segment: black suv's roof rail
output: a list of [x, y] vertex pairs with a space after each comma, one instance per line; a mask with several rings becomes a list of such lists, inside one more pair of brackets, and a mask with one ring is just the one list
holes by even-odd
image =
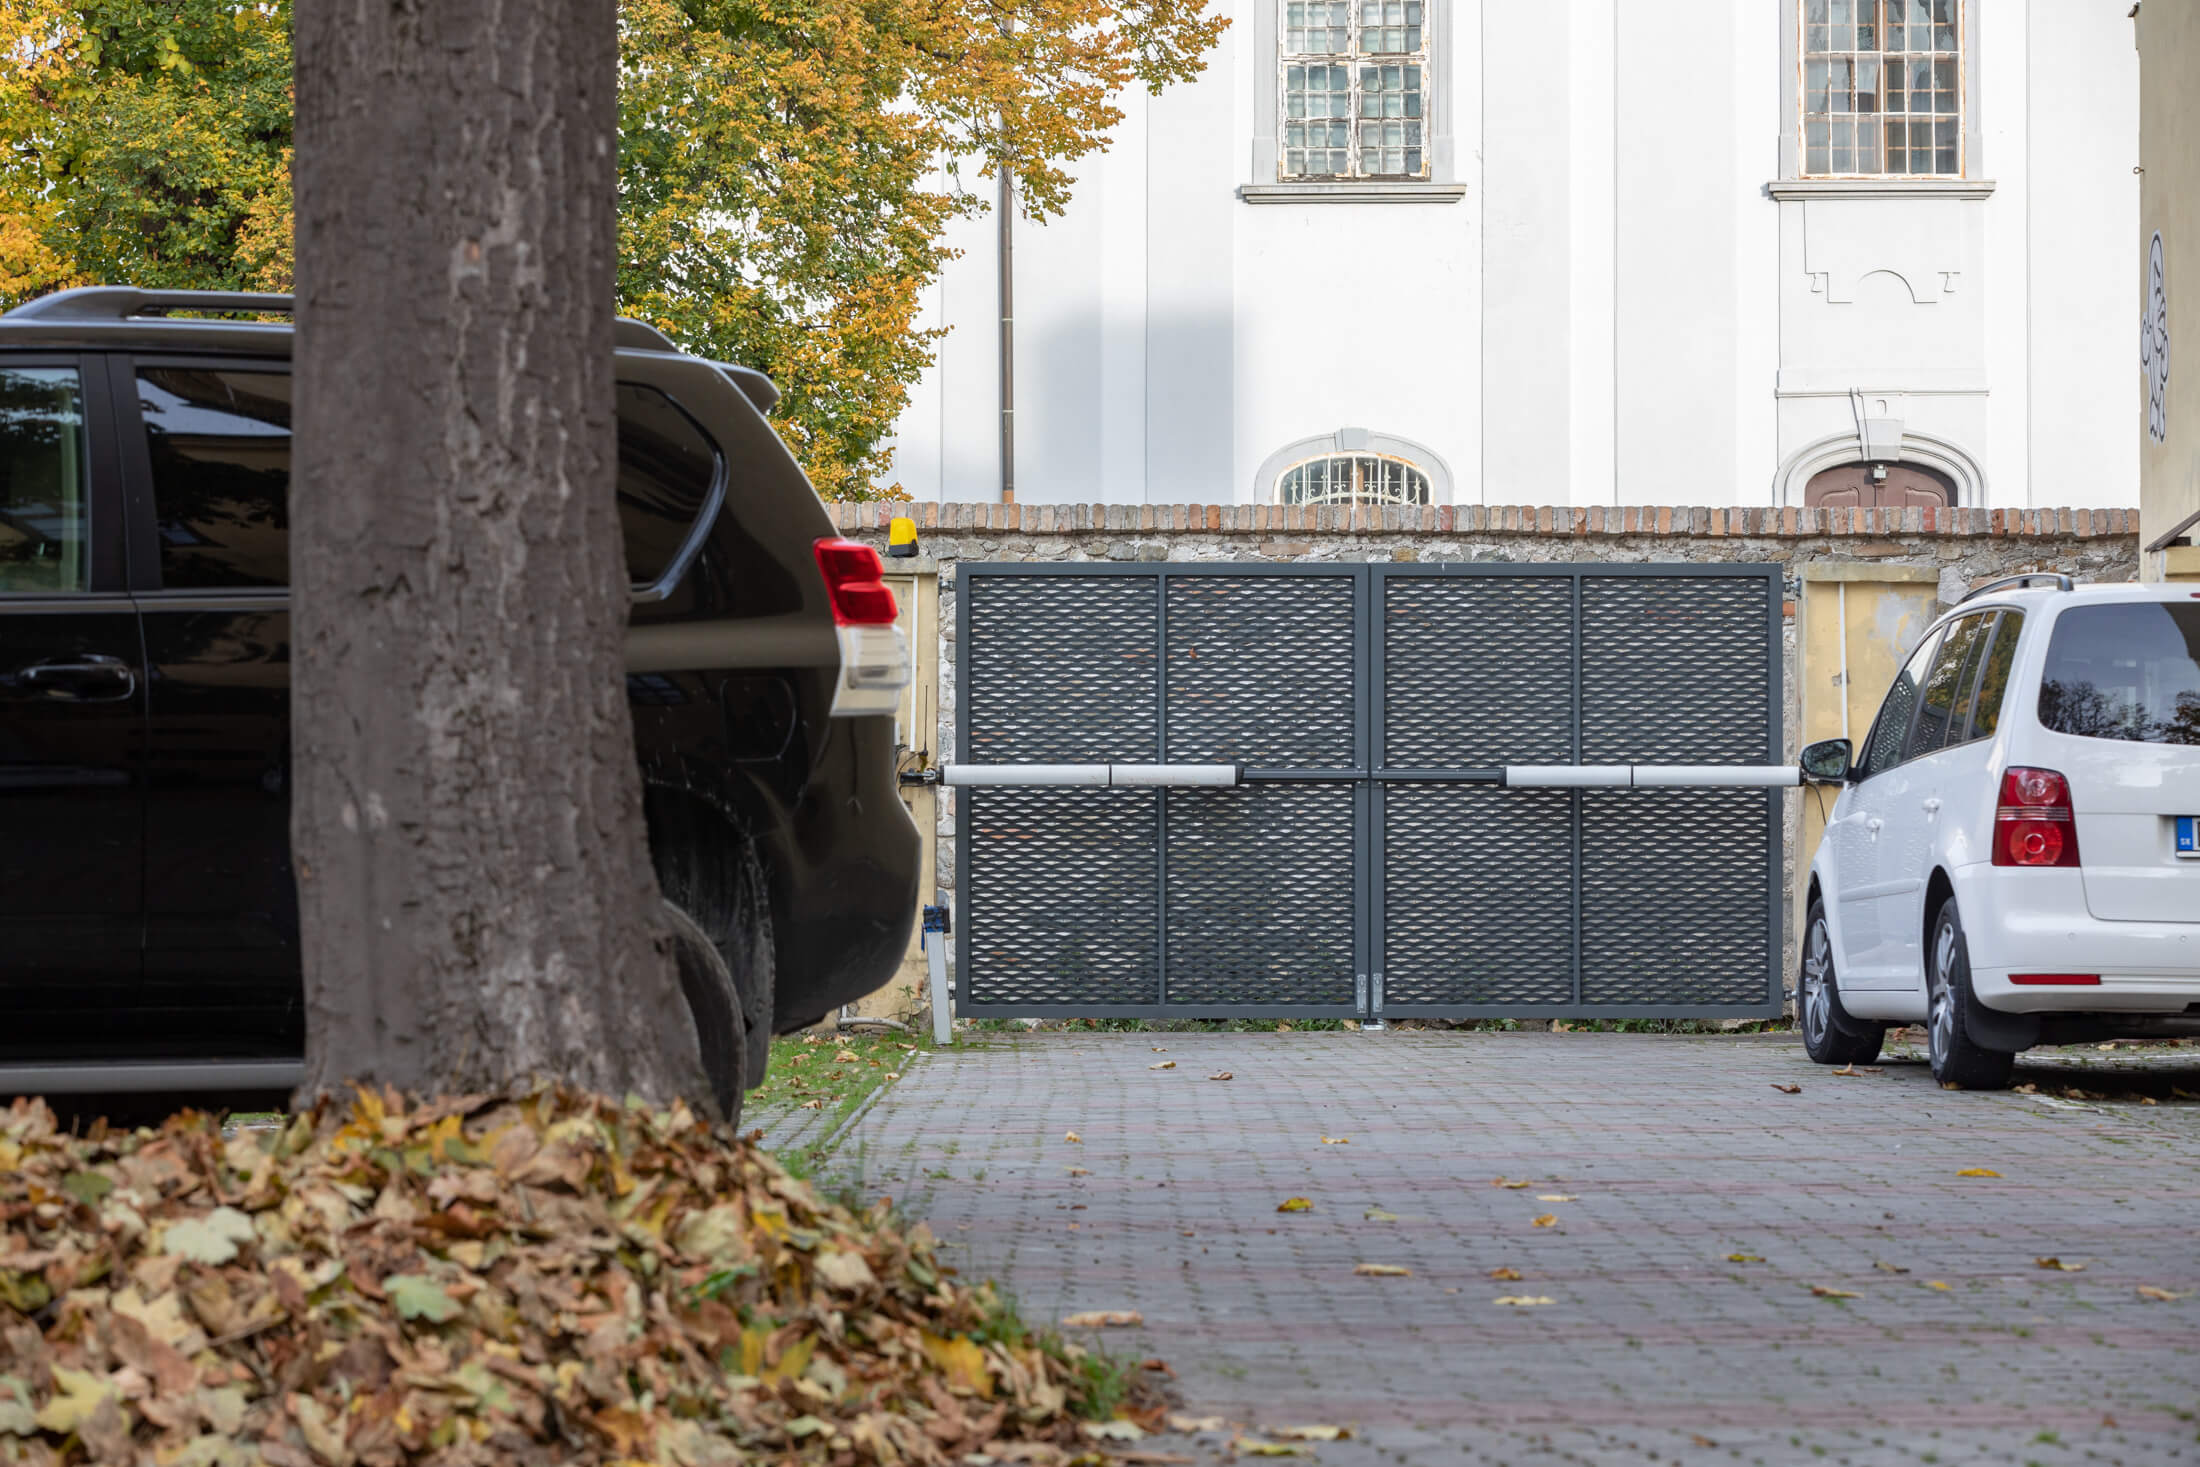
[[125, 286], [87, 286], [61, 291], [29, 301], [5, 313], [10, 319], [52, 321], [119, 321], [135, 317], [162, 316], [177, 310], [242, 313], [291, 314], [293, 297], [282, 294], [188, 290], [147, 290]]
[[[135, 287], [106, 285], [73, 288], [34, 299], [5, 312], [7, 319], [52, 323], [129, 320], [135, 318], [164, 317], [176, 311], [294, 315], [294, 298], [290, 294], [199, 290], [148, 290]], [[677, 345], [663, 332], [643, 321], [622, 317], [614, 322], [614, 344], [618, 349], [679, 352]], [[779, 399], [778, 390], [762, 372], [731, 363], [714, 363], [759, 411], [767, 414]]]
[[1963, 597], [1957, 604], [1962, 604], [1978, 597], [2013, 587], [2021, 587], [2033, 581], [2052, 581], [2058, 591], [2068, 592], [2074, 589], [2074, 583], [2071, 577], [2062, 573], [2034, 572], [2000, 578], [1978, 587]]

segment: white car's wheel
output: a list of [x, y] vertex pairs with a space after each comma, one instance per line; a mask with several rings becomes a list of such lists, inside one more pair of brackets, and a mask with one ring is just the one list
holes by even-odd
[[1830, 929], [1822, 900], [1814, 899], [1809, 909], [1798, 990], [1798, 1015], [1807, 1055], [1817, 1063], [1835, 1065], [1869, 1063], [1879, 1056], [1885, 1027], [1852, 1018], [1841, 1005]]
[[1928, 1049], [1932, 1072], [1939, 1082], [1963, 1089], [1994, 1090], [2007, 1088], [2013, 1075], [2014, 1053], [1983, 1048], [1970, 1039], [1965, 1017], [1976, 1001], [1971, 992], [1967, 948], [1957, 905], [1952, 897], [1943, 904], [1935, 920], [1927, 960], [1928, 1001]]

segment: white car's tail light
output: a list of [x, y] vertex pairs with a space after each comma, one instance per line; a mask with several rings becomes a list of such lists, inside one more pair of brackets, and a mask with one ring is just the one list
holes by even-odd
[[2014, 765], [2004, 772], [2001, 786], [1992, 847], [1992, 865], [2003, 867], [2076, 867], [2081, 865], [2068, 782], [2060, 772]]
[[829, 537], [815, 542], [814, 555], [830, 599], [840, 652], [841, 672], [830, 712], [837, 716], [895, 715], [901, 694], [913, 678], [909, 643], [895, 624], [900, 610], [893, 592], [883, 581], [884, 566], [877, 552], [869, 544]]

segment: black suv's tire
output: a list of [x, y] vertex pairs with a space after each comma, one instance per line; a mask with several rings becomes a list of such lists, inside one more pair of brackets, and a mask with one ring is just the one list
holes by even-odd
[[2015, 1057], [2013, 1053], [1982, 1048], [1969, 1035], [1969, 1017], [1977, 1002], [1971, 988], [1967, 946], [1956, 901], [1951, 897], [1943, 903], [1933, 922], [1926, 958], [1928, 1001], [1928, 1049], [1933, 1076], [1941, 1083], [1968, 1090], [2001, 1090], [2011, 1083]]
[[775, 945], [768, 885], [754, 842], [742, 839], [705, 807], [673, 791], [652, 791], [646, 796], [652, 854], [662, 895], [697, 925], [723, 958], [738, 993], [746, 1044], [744, 1077], [751, 1087], [764, 1079], [775, 1018]]
[[695, 1023], [703, 1069], [721, 1113], [728, 1124], [737, 1126], [746, 1090], [747, 1049], [745, 1020], [735, 980], [716, 944], [688, 913], [668, 899], [662, 904], [674, 938], [675, 957], [682, 989]]
[[1798, 1018], [1807, 1055], [1821, 1065], [1871, 1064], [1880, 1054], [1886, 1026], [1853, 1018], [1844, 1009], [1839, 994], [1829, 928], [1822, 899], [1813, 898], [1808, 913], [1797, 996]]

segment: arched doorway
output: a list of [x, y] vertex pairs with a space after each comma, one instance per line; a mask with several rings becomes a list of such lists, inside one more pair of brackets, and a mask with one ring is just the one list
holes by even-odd
[[1909, 463], [1857, 463], [1826, 468], [1811, 476], [1804, 489], [1804, 506], [1849, 507], [1943, 507], [1957, 502], [1954, 480], [1936, 471]]

